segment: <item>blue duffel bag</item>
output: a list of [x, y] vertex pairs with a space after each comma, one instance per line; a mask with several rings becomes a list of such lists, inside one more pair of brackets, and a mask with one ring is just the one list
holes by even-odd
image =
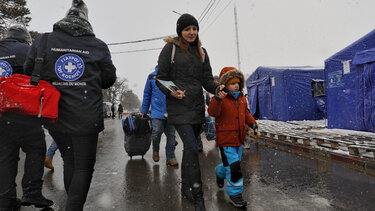
[[215, 140], [216, 140], [216, 133], [215, 122], [215, 118], [210, 116], [209, 116], [205, 118], [205, 122], [204, 127], [206, 137], [208, 141]]

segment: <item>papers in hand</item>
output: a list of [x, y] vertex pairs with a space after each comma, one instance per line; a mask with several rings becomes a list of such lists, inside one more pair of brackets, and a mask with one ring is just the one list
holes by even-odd
[[179, 93], [176, 91], [181, 90], [171, 81], [166, 81], [158, 79], [157, 79], [162, 85], [172, 92], [178, 95]]

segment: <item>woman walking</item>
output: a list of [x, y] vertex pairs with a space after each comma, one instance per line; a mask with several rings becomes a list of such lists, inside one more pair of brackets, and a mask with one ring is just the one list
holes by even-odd
[[158, 85], [162, 92], [166, 95], [167, 105], [168, 123], [174, 125], [183, 142], [184, 148], [181, 169], [181, 177], [182, 181], [181, 190], [182, 197], [194, 202], [195, 210], [205, 210], [202, 187], [201, 173], [199, 164], [197, 138], [200, 132], [202, 124], [204, 123], [205, 111], [205, 107], [202, 86], [210, 93], [214, 93], [218, 85], [214, 82], [209, 59], [206, 50], [201, 47], [201, 43], [198, 36], [199, 28], [197, 20], [191, 14], [183, 14], [177, 21], [177, 30], [178, 37], [174, 38], [169, 37], [165, 41], [167, 42], [159, 56], [159, 69], [157, 75], [158, 80], [171, 81], [179, 88], [176, 95], [158, 82]]

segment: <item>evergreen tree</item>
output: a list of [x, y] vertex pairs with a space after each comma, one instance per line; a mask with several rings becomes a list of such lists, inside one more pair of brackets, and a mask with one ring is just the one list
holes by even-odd
[[0, 38], [1, 38], [5, 37], [7, 29], [9, 26], [14, 21], [19, 21], [23, 22], [26, 26], [31, 21], [31, 17], [26, 16], [30, 14], [30, 10], [26, 7], [26, 0], [0, 0]]

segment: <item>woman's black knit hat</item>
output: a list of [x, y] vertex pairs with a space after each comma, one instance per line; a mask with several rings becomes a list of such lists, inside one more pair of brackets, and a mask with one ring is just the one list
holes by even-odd
[[197, 28], [199, 32], [199, 26], [198, 21], [191, 15], [186, 13], [182, 15], [181, 15], [179, 19], [177, 20], [177, 24], [176, 31], [179, 36], [181, 35], [182, 30], [188, 26], [193, 25], [197, 27]]

